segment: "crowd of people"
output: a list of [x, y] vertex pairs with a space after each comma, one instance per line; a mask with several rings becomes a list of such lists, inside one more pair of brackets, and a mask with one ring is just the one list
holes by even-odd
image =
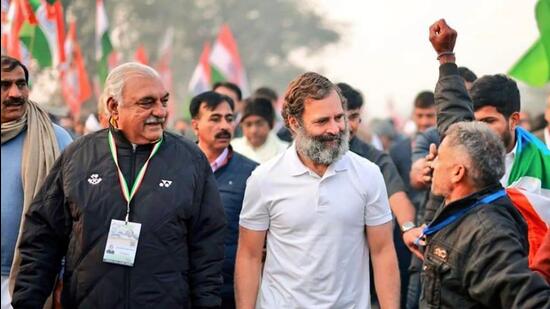
[[502, 74], [477, 77], [472, 71], [455, 63], [456, 32], [441, 19], [430, 27], [430, 41], [440, 64], [435, 92], [423, 91], [415, 98], [412, 117], [417, 129], [415, 134], [404, 138], [389, 121], [378, 124], [367, 141], [359, 134], [363, 98], [360, 92], [346, 82], [334, 83], [318, 73], [306, 72], [290, 82], [284, 95], [281, 115], [277, 114], [278, 93], [267, 87], [258, 88], [249, 98], [243, 98], [238, 86], [228, 81], [215, 84], [212, 90], [196, 95], [189, 104], [190, 123], [178, 120], [173, 131], [166, 128], [167, 104], [170, 96], [157, 72], [146, 65], [129, 62], [114, 68], [107, 77], [98, 106], [97, 131], [77, 136], [53, 122], [43, 107], [29, 99], [29, 71], [19, 60], [3, 55], [1, 61], [2, 195], [2, 254], [1, 308], [370, 308], [372, 304], [384, 308], [550, 308], [550, 95], [545, 110], [547, 125], [532, 133], [521, 127], [521, 102], [516, 82]]

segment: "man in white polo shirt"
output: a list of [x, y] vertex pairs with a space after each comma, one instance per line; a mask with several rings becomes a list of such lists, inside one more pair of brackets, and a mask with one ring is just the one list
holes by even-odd
[[[290, 83], [285, 98], [283, 113], [285, 124], [294, 134], [295, 142], [288, 150], [257, 168], [248, 181], [240, 219], [240, 233], [237, 253], [235, 281], [237, 306], [242, 309], [263, 308], [370, 308], [369, 279], [369, 250], [371, 255], [378, 298], [382, 308], [399, 308], [399, 275], [392, 235], [392, 219], [383, 178], [378, 167], [368, 160], [348, 151], [349, 132], [345, 112], [345, 103], [337, 87], [326, 78], [316, 73], [305, 73]], [[262, 254], [267, 233], [267, 252], [263, 275], [260, 277]]]

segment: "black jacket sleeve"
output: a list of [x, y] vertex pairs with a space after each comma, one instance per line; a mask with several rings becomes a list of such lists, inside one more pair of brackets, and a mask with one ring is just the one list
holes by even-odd
[[205, 181], [201, 185], [203, 189], [197, 191], [194, 215], [191, 221], [189, 240], [190, 278], [190, 287], [192, 303], [192, 308], [213, 308], [221, 306], [221, 299], [220, 294], [223, 281], [222, 274], [222, 269], [224, 257], [224, 239], [226, 223], [225, 213], [220, 198], [216, 182], [206, 158], [201, 158], [198, 165], [202, 167], [198, 169], [204, 174], [199, 178]]
[[448, 63], [440, 66], [440, 72], [439, 79], [436, 86], [434, 94], [435, 101], [437, 108], [437, 127], [442, 140], [448, 128], [454, 123], [462, 121], [470, 121], [474, 119], [473, 104], [465, 87], [463, 78], [459, 75], [457, 66], [453, 63]]
[[509, 217], [500, 216], [498, 221], [485, 222], [493, 227], [482, 238], [478, 239], [478, 243], [470, 253], [465, 255], [464, 284], [468, 289], [470, 296], [489, 308], [550, 308], [550, 288], [541, 276], [529, 269], [526, 255], [528, 244], [521, 239], [522, 232], [514, 221]]
[[418, 134], [415, 139], [414, 147], [412, 155], [412, 163], [413, 163], [422, 158], [425, 158], [429, 153], [429, 148], [432, 143], [439, 147], [440, 142], [439, 138], [439, 134], [437, 128], [433, 127], [423, 132]]
[[372, 150], [375, 154], [375, 159], [374, 163], [379, 166], [382, 173], [387, 190], [388, 196], [389, 197], [398, 192], [406, 192], [406, 188], [402, 178], [400, 176], [396, 166], [391, 157], [388, 153], [382, 152], [372, 147]]
[[52, 291], [55, 279], [60, 269], [61, 260], [66, 251], [70, 232], [70, 224], [66, 219], [68, 215], [65, 208], [65, 199], [62, 181], [62, 155], [57, 160], [31, 205], [26, 215], [19, 248], [19, 252], [21, 256], [21, 262], [16, 279], [11, 305], [15, 308], [41, 308]]

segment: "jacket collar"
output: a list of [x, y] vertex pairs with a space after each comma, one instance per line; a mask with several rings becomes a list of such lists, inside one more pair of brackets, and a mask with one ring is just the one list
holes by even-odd
[[461, 199], [452, 202], [445, 206], [443, 205], [439, 208], [434, 218], [433, 222], [438, 222], [461, 210], [470, 206], [482, 198], [487, 195], [495, 192], [502, 189], [501, 183], [496, 183], [486, 187]]
[[[130, 150], [134, 149], [134, 144], [131, 143], [125, 136], [122, 131], [110, 125], [109, 130], [112, 132], [117, 148], [121, 149]], [[138, 151], [149, 151], [153, 148], [154, 144], [155, 143], [149, 143], [151, 144], [135, 145], [135, 150]]]

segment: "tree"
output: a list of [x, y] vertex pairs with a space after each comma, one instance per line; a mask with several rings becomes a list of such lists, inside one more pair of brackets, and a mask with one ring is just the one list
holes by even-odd
[[[104, 0], [108, 14], [113, 45], [123, 55], [123, 59], [130, 61], [137, 46], [142, 43], [147, 49], [152, 60], [156, 60], [159, 46], [164, 33], [170, 27], [174, 28], [174, 49], [172, 66], [173, 70], [175, 95], [181, 106], [182, 100], [185, 97], [188, 83], [205, 41], [213, 42], [221, 24], [226, 23], [230, 26], [238, 43], [239, 49], [252, 89], [259, 86], [268, 85], [280, 91], [285, 90], [288, 82], [304, 70], [288, 61], [289, 53], [299, 48], [305, 48], [307, 52], [313, 54], [323, 46], [339, 41], [339, 34], [324, 22], [321, 16], [301, 2], [288, 0], [260, 1], [232, 0], [147, 0], [143, 1], [129, 0]], [[86, 58], [90, 75], [95, 75], [95, 1], [83, 0], [63, 0], [64, 8], [77, 18], [80, 43]]]

